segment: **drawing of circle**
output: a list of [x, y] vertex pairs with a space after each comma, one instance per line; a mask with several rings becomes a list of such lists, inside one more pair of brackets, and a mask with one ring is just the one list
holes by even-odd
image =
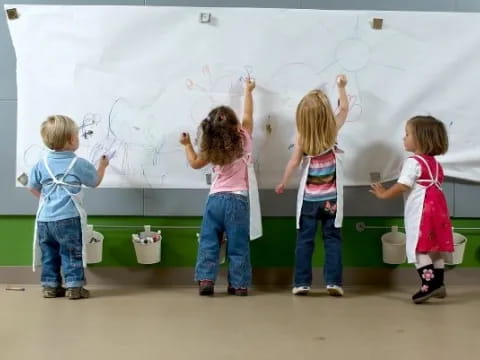
[[336, 59], [343, 68], [348, 71], [356, 71], [360, 70], [366, 66], [369, 60], [370, 56], [370, 49], [367, 43], [362, 40], [358, 38], [350, 38], [342, 41], [337, 47], [335, 55]]

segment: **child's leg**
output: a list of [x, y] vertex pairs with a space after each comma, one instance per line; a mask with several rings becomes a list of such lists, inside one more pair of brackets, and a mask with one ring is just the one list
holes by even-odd
[[416, 265], [415, 263], [416, 269], [422, 268], [426, 266], [432, 265], [432, 259], [429, 253], [416, 253]]
[[442, 290], [436, 297], [441, 298], [445, 298], [447, 294], [446, 293], [445, 285], [444, 281], [445, 267], [444, 253], [438, 252], [433, 252], [435, 253], [430, 253], [430, 255], [433, 261], [435, 279], [438, 283], [440, 286]]
[[55, 227], [54, 236], [60, 244], [61, 257], [62, 261], [62, 265], [65, 282], [67, 288], [82, 288], [85, 284], [85, 277], [82, 258], [82, 232], [80, 218], [77, 217], [55, 222]]
[[333, 285], [342, 286], [342, 248], [341, 229], [334, 226], [335, 222], [335, 214], [330, 214], [322, 216], [322, 227], [325, 255], [324, 278], [327, 285]]
[[44, 287], [53, 289], [61, 287], [62, 283], [61, 274], [61, 268], [60, 245], [52, 235], [49, 227], [52, 227], [52, 223], [44, 222], [38, 222], [37, 229], [39, 245], [41, 250], [42, 259], [41, 284]]
[[429, 254], [431, 258], [435, 269], [444, 269], [445, 267], [445, 265], [444, 254], [440, 252], [433, 252]]
[[248, 199], [240, 195], [232, 195], [226, 205], [225, 220], [225, 229], [227, 237], [227, 254], [229, 266], [228, 274], [229, 286], [235, 289], [247, 288], [251, 285], [252, 277], [252, 271], [250, 257], [250, 241], [249, 230], [250, 224]]
[[219, 239], [224, 230], [223, 227], [224, 211], [223, 198], [219, 195], [211, 195], [207, 200], [202, 222], [200, 237], [200, 241], [197, 255], [197, 259], [195, 271], [195, 281], [209, 280], [214, 282], [217, 278], [218, 264], [218, 260], [220, 248], [220, 244]]
[[314, 242], [318, 224], [318, 203], [314, 202], [304, 201], [302, 207], [300, 222], [300, 229], [297, 230], [297, 237], [295, 255], [295, 264], [294, 287], [311, 286], [312, 280], [312, 257], [315, 244]]
[[430, 253], [417, 253], [417, 257], [416, 268], [421, 280], [421, 287], [419, 291], [412, 296], [412, 300], [417, 304], [422, 303], [426, 301], [431, 297], [438, 297], [442, 291], [441, 286], [436, 278], [434, 271], [434, 267], [432, 259]]

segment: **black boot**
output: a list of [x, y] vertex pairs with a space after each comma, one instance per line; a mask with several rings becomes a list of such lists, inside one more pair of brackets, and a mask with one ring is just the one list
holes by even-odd
[[441, 285], [436, 278], [433, 265], [428, 265], [421, 268], [417, 269], [417, 271], [421, 279], [422, 285], [420, 290], [415, 294], [412, 297], [413, 302], [417, 304], [423, 303], [433, 296], [436, 297], [441, 293]]
[[447, 295], [446, 288], [444, 282], [444, 272], [445, 272], [444, 268], [434, 268], [434, 275], [437, 282], [440, 287], [436, 293], [435, 298], [445, 298]]

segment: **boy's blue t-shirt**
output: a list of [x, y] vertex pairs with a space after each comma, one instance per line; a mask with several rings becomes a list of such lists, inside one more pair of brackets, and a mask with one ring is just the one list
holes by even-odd
[[[44, 198], [44, 204], [38, 216], [38, 221], [46, 222], [62, 220], [80, 216], [69, 194], [64, 190], [64, 186], [58, 186], [47, 198]], [[98, 176], [95, 167], [88, 161], [82, 158], [78, 158], [74, 166], [64, 180], [65, 183], [93, 187], [97, 186]], [[47, 195], [52, 189], [54, 185], [42, 159], [32, 168], [28, 186], [33, 189], [40, 191], [43, 196]], [[53, 174], [57, 179], [61, 179], [73, 159], [76, 155], [72, 152], [67, 151], [63, 152], [50, 152], [47, 157], [48, 164]], [[72, 193], [77, 193], [81, 190], [76, 187], [68, 187], [68, 191]]]

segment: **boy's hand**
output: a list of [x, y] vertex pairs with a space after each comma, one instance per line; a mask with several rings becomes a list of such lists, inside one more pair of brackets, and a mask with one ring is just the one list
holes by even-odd
[[284, 192], [285, 186], [284, 184], [280, 184], [276, 186], [275, 190], [276, 194], [283, 194]]
[[371, 189], [368, 191], [370, 192], [376, 196], [377, 198], [382, 199], [384, 198], [383, 195], [384, 194], [386, 190], [384, 186], [382, 184], [378, 183], [373, 183], [375, 184], [371, 184]]
[[256, 86], [255, 80], [249, 78], [245, 80], [245, 91], [252, 92]]
[[108, 167], [109, 163], [109, 160], [107, 156], [105, 155], [103, 155], [100, 159], [99, 166], [104, 168]]
[[337, 85], [339, 88], [345, 88], [348, 82], [346, 76], [343, 74], [339, 74], [336, 79]]
[[190, 145], [191, 145], [191, 142], [189, 133], [184, 133], [186, 132], [182, 133], [180, 139], [180, 143], [185, 146]]

